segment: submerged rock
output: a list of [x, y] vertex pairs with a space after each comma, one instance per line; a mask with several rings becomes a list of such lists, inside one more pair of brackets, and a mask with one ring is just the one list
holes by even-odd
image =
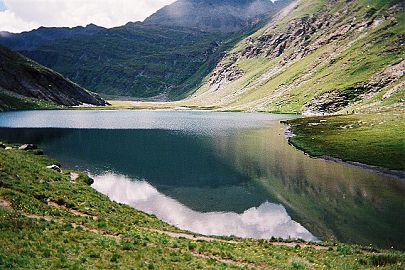
[[49, 169], [59, 172], [61, 172], [61, 168], [57, 165], [54, 164], [54, 165], [47, 166], [46, 168]]
[[94, 184], [94, 179], [90, 177], [86, 177], [88, 178], [83, 181], [90, 186]]
[[32, 144], [25, 144], [21, 146], [20, 145], [19, 150], [23, 150], [25, 151], [30, 150], [34, 150], [38, 148], [36, 145]]

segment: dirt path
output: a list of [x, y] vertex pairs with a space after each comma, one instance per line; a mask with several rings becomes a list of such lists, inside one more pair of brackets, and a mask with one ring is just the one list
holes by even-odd
[[[241, 241], [235, 240], [228, 240], [222, 239], [215, 237], [196, 235], [189, 233], [177, 233], [168, 231], [152, 229], [148, 229], [148, 231], [154, 232], [167, 235], [168, 236], [175, 238], [184, 238], [190, 240], [196, 241], [219, 242], [223, 243], [236, 244], [241, 243]], [[304, 243], [296, 241], [297, 242], [292, 242], [272, 241], [271, 244], [275, 246], [281, 246], [294, 248], [298, 246], [301, 248], [311, 248], [317, 250], [325, 250], [329, 249], [329, 247], [316, 244], [317, 243]]]
[[[142, 228], [147, 231], [166, 235], [173, 238], [182, 238], [194, 241], [219, 242], [221, 243], [236, 244], [241, 243], [241, 240], [227, 240], [212, 236], [197, 235], [195, 234], [183, 232], [174, 232], [170, 231], [146, 228]], [[316, 250], [327, 250], [329, 247], [324, 246], [313, 243], [291, 242], [286, 242], [276, 241], [271, 243], [272, 245], [289, 247], [293, 248], [299, 246], [302, 248], [312, 248]], [[87, 217], [97, 221], [98, 217], [90, 215], [74, 209], [69, 208], [63, 205], [60, 205], [53, 201], [49, 201], [48, 206], [70, 213], [76, 216], [83, 217]], [[41, 219], [45, 220], [49, 222], [53, 221], [60, 224], [64, 224], [69, 223], [62, 218], [58, 218], [51, 216], [31, 214], [23, 213], [23, 215], [29, 218], [36, 219]], [[92, 229], [80, 224], [70, 223], [73, 227], [74, 228], [80, 228], [84, 230], [89, 231], [101, 235], [118, 239], [122, 239], [118, 234], [114, 235], [104, 231], [96, 229]], [[0, 206], [8, 210], [13, 210], [11, 202], [4, 198], [0, 196]]]
[[236, 260], [226, 259], [208, 254], [200, 253], [196, 252], [192, 252], [194, 256], [195, 256], [206, 259], [212, 259], [225, 264], [232, 265], [238, 267], [250, 269], [269, 270], [278, 270], [279, 268], [272, 267], [268, 265], [264, 264], [263, 265], [251, 263], [243, 261]]
[[91, 219], [95, 220], [99, 219], [95, 216], [93, 216], [77, 210], [69, 208], [63, 205], [61, 205], [53, 201], [48, 201], [47, 205], [70, 213], [76, 216], [85, 217], [91, 218]]
[[238, 241], [221, 239], [219, 238], [207, 236], [197, 235], [189, 233], [180, 233], [162, 230], [152, 229], [148, 229], [148, 231], [166, 235], [175, 238], [184, 238], [189, 240], [198, 241], [204, 241], [211, 242], [213, 241], [225, 243], [229, 243], [234, 244], [239, 243]]
[[[163, 230], [146, 228], [141, 228], [147, 231], [155, 233], [163, 234], [173, 238], [182, 238], [195, 241], [217, 242], [231, 244], [239, 244], [243, 240], [227, 240], [212, 236], [197, 235], [195, 234], [184, 232], [175, 232]], [[120, 234], [111, 234], [102, 230], [89, 228], [81, 224], [73, 223], [67, 221], [62, 218], [58, 218], [51, 216], [41, 215], [22, 213], [26, 217], [39, 220], [41, 219], [45, 220], [49, 222], [53, 221], [62, 224], [71, 224], [73, 228], [80, 228], [84, 230], [108, 237], [114, 238], [121, 241], [122, 237]], [[294, 247], [298, 246], [301, 248], [312, 248], [316, 250], [326, 250], [330, 247], [320, 245], [313, 243], [291, 242], [274, 241], [269, 243], [275, 246], [281, 246], [294, 248]], [[48, 201], [48, 206], [70, 213], [76, 216], [83, 217], [87, 217], [97, 221], [98, 217], [87, 214], [78, 210], [72, 209], [67, 207], [63, 205], [60, 205], [53, 201]], [[0, 196], [0, 206], [6, 209], [11, 211], [13, 210], [11, 202], [4, 198]]]
[[8, 210], [13, 210], [11, 206], [11, 203], [7, 200], [1, 197], [0, 198], [0, 206]]

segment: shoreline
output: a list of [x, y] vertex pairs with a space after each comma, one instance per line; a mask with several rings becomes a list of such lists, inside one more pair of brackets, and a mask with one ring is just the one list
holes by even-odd
[[[296, 248], [297, 244], [303, 247], [313, 248], [316, 250], [327, 250], [331, 247], [335, 247], [339, 245], [346, 245], [360, 248], [364, 250], [373, 249], [378, 249], [385, 250], [385, 248], [370, 246], [360, 244], [326, 240], [306, 240], [299, 238], [284, 238], [280, 237], [262, 238], [244, 237], [232, 235], [216, 235], [204, 234], [180, 228], [173, 224], [171, 224], [153, 214], [142, 211], [129, 204], [116, 201], [106, 194], [94, 188], [94, 180], [92, 175], [87, 171], [63, 166], [59, 161], [48, 155], [35, 145], [32, 150], [20, 150], [19, 148], [22, 144], [6, 142], [4, 145], [13, 148], [4, 151], [9, 152], [16, 151], [20, 153], [31, 155], [46, 159], [57, 166], [60, 171], [56, 170], [50, 166], [46, 167], [47, 170], [51, 170], [61, 175], [68, 176], [71, 183], [75, 184], [79, 181], [83, 181], [90, 189], [100, 195], [107, 197], [110, 205], [118, 204], [127, 206], [137, 212], [150, 217], [165, 224], [169, 228], [162, 230], [160, 229], [148, 228], [151, 232], [155, 232], [178, 238], [183, 238], [198, 241], [239, 243], [245, 241], [253, 241], [257, 242], [266, 241], [276, 246], [283, 246]], [[79, 210], [71, 209], [67, 206], [61, 205], [57, 202], [48, 200], [47, 204], [54, 207], [65, 210], [81, 217], [88, 217]], [[0, 206], [6, 206], [12, 210], [11, 203], [3, 198], [0, 193]], [[36, 216], [35, 219], [45, 219], [41, 216]], [[399, 248], [395, 251], [402, 251]], [[52, 219], [48, 215], [47, 219]]]
[[[361, 269], [374, 269], [381, 263], [382, 269], [405, 265], [405, 254], [403, 250], [348, 243], [327, 241], [315, 242], [291, 239], [287, 240], [276, 238], [257, 240], [249, 238], [206, 236], [182, 230], [159, 219], [155, 216], [147, 214], [125, 204], [118, 203], [93, 188], [87, 173], [62, 167], [60, 172], [49, 167], [58, 161], [33, 150], [18, 150], [15, 144], [5, 144], [6, 148], [12, 146], [14, 150], [0, 149], [0, 209], [1, 219], [0, 241], [5, 244], [0, 247], [0, 267], [7, 265], [14, 269], [25, 269], [28, 262], [31, 265], [40, 265], [42, 269], [75, 269], [79, 266], [84, 269], [127, 269], [131, 266], [140, 269], [178, 269], [180, 264], [188, 266], [183, 269], [291, 269], [295, 262], [303, 262], [311, 269], [344, 269], [350, 264], [356, 268], [361, 260]], [[69, 254], [68, 261], [65, 254]]]
[[310, 154], [302, 148], [298, 146], [292, 142], [291, 138], [296, 135], [291, 131], [291, 125], [283, 121], [279, 121], [283, 124], [287, 126], [284, 131], [284, 136], [287, 140], [289, 145], [293, 146], [294, 148], [308, 156], [315, 159], [321, 159], [326, 161], [330, 161], [362, 169], [385, 176], [393, 177], [401, 180], [405, 181], [405, 171], [393, 170], [386, 168], [378, 166], [372, 165], [367, 164], [356, 161], [345, 160], [331, 156], [325, 155], [316, 156]]

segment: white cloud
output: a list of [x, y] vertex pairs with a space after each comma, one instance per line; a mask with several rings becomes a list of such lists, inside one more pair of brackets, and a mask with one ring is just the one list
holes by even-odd
[[31, 30], [40, 26], [57, 27], [66, 26], [71, 27], [80, 25], [84, 26], [91, 23], [106, 27], [112, 27], [122, 25], [130, 21], [140, 21], [144, 19], [160, 8], [175, 1], [176, 0], [3, 0], [7, 10], [0, 12], [0, 31], [20, 32]]
[[112, 200], [129, 205], [144, 212], [156, 215], [159, 218], [182, 229], [207, 235], [233, 235], [243, 237], [249, 237], [261, 239], [267, 239], [273, 237], [292, 238], [296, 238], [313, 241], [318, 240], [312, 234], [301, 225], [295, 221], [291, 219], [286, 210], [282, 205], [265, 202], [258, 207], [253, 207], [240, 214], [232, 212], [212, 212], [204, 213], [195, 211], [173, 199], [161, 193], [147, 182], [133, 180], [125, 176], [111, 173], [107, 173], [99, 176], [93, 176], [95, 183], [91, 186], [98, 191], [108, 196]]

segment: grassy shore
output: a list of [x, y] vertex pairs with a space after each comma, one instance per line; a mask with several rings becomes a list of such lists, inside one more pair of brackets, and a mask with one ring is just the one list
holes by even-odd
[[23, 99], [15, 97], [1, 93], [1, 88], [0, 91], [0, 112], [4, 111], [17, 110], [23, 110], [44, 109], [58, 109], [62, 108], [62, 107], [52, 103], [46, 101], [30, 98], [25, 98]]
[[405, 113], [402, 111], [393, 111], [389, 112], [378, 112], [367, 114], [301, 118], [287, 121], [291, 126], [291, 130], [295, 136], [290, 138], [290, 142], [298, 148], [313, 156], [328, 156], [341, 159], [347, 161], [359, 162], [364, 164], [377, 166], [394, 170], [400, 170], [405, 171], [405, 138], [404, 134], [405, 126]]
[[219, 238], [198, 236], [177, 229], [159, 220], [153, 216], [145, 214], [127, 206], [110, 201], [107, 197], [97, 192], [89, 186], [89, 178], [83, 173], [66, 170], [59, 172], [45, 168], [57, 162], [42, 155], [40, 151], [6, 150], [0, 147], [0, 269], [190, 269], [372, 269], [378, 266], [382, 269], [401, 269], [405, 264], [405, 253], [397, 251], [341, 244], [315, 243], [307, 243], [299, 241], [259, 240], [233, 238]]

